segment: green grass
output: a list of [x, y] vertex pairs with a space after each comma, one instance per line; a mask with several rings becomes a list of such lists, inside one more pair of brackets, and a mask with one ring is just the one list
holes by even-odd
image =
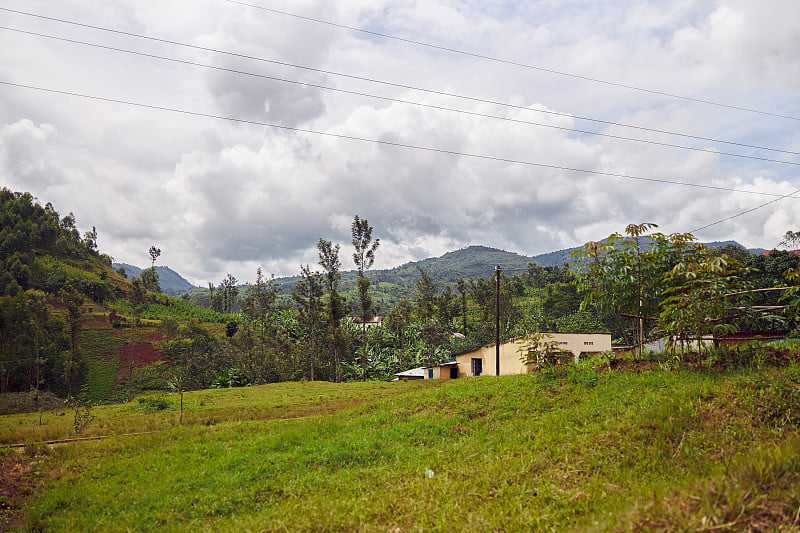
[[[377, 398], [384, 398], [419, 388], [433, 386], [430, 382], [419, 381], [403, 383], [368, 382], [339, 385], [327, 382], [283, 383], [249, 387], [195, 391], [184, 393], [184, 427], [206, 427], [223, 422], [293, 418], [327, 414]], [[73, 428], [74, 411], [66, 408], [62, 402], [57, 408], [39, 413], [14, 414], [0, 417], [0, 445], [30, 443], [74, 438], [169, 430], [178, 425], [179, 411], [179, 397], [177, 393], [156, 392], [137, 395], [133, 402], [93, 407], [91, 411], [95, 419], [78, 435]], [[169, 408], [147, 415], [140, 400], [148, 402], [165, 400], [170, 404]]]
[[[278, 531], [520, 531], [614, 531], [779, 530], [796, 530], [800, 475], [800, 365], [759, 371], [648, 371], [633, 373], [604, 372], [586, 365], [541, 374], [463, 379], [440, 383], [344, 384], [298, 383], [191, 393], [185, 426], [174, 428], [175, 407], [112, 406], [97, 420], [107, 424], [127, 416], [128, 423], [113, 427], [168, 427], [160, 433], [67, 445], [56, 449], [45, 461], [50, 483], [29, 507], [26, 525], [29, 530]], [[303, 419], [275, 420], [282, 413], [306, 414]]]

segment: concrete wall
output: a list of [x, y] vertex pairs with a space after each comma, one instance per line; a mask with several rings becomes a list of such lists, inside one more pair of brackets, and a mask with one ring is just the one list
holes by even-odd
[[432, 370], [433, 379], [450, 379], [450, 371], [453, 366], [443, 366], [436, 366], [426, 370], [425, 375], [425, 379], [430, 379], [428, 370]]
[[[577, 363], [580, 354], [600, 353], [611, 350], [611, 334], [585, 334], [545, 333], [546, 337], [542, 340], [548, 342], [558, 342], [558, 347], [573, 354]], [[496, 375], [496, 349], [495, 344], [483, 346], [472, 351], [456, 356], [459, 370], [459, 377], [474, 376], [472, 363], [472, 359], [480, 359], [482, 367], [481, 375]], [[500, 344], [500, 375], [524, 374], [528, 372], [528, 367], [519, 359], [523, 355], [520, 348], [528, 342], [526, 338], [520, 338]], [[435, 367], [445, 369], [448, 367]]]

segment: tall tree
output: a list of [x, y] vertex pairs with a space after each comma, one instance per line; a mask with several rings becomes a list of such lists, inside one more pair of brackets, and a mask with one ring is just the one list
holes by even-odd
[[369, 292], [370, 280], [364, 273], [373, 265], [376, 251], [380, 243], [379, 239], [372, 240], [372, 228], [366, 219], [361, 219], [356, 214], [351, 226], [352, 238], [352, 243], [354, 247], [353, 259], [357, 269], [357, 285], [359, 297], [359, 314], [362, 324], [362, 354], [361, 358], [362, 368], [362, 379], [366, 381], [367, 357], [367, 323], [372, 317], [372, 300]]
[[142, 271], [140, 277], [145, 289], [149, 292], [159, 293], [162, 292], [159, 281], [159, 276], [154, 266], [156, 259], [161, 255], [161, 250], [152, 245], [149, 247], [149, 253], [151, 260], [151, 267]]
[[319, 256], [319, 264], [323, 268], [326, 287], [328, 295], [328, 311], [329, 339], [334, 354], [335, 382], [341, 382], [342, 378], [341, 365], [347, 342], [346, 335], [341, 328], [341, 321], [345, 314], [344, 299], [338, 292], [338, 286], [341, 276], [340, 271], [341, 263], [339, 257], [340, 245], [334, 245], [329, 241], [320, 238], [317, 245]]
[[319, 345], [319, 339], [323, 324], [323, 304], [324, 288], [320, 273], [311, 271], [307, 265], [301, 268], [301, 278], [292, 290], [292, 298], [298, 310], [298, 321], [304, 333], [304, 338], [302, 342], [308, 365], [310, 381], [315, 381], [315, 362]]
[[246, 329], [256, 328], [257, 351], [259, 358], [258, 365], [248, 362], [248, 368], [254, 369], [258, 367], [258, 375], [249, 376], [251, 381], [256, 380], [260, 381], [265, 378], [264, 373], [267, 368], [273, 369], [277, 366], [274, 358], [268, 361], [268, 356], [274, 353], [271, 349], [277, 333], [276, 329], [272, 320], [272, 316], [276, 309], [276, 303], [279, 289], [273, 277], [265, 278], [260, 266], [257, 270], [256, 283], [248, 288], [242, 302], [242, 313], [248, 319], [245, 324]]
[[417, 313], [420, 320], [426, 321], [432, 318], [435, 312], [435, 305], [437, 290], [436, 284], [430, 274], [418, 267], [420, 278], [415, 282], [414, 295], [417, 309]]

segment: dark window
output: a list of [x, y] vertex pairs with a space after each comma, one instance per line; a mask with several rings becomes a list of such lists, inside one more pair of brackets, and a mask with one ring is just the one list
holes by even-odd
[[433, 379], [433, 369], [431, 368], [432, 369], [428, 369], [428, 379]]
[[481, 375], [482, 371], [482, 359], [478, 358], [473, 358], [472, 361], [472, 372], [474, 376], [478, 376]]

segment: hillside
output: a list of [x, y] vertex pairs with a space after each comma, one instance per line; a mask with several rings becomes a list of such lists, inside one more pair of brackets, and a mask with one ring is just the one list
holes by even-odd
[[[0, 191], [0, 357], [0, 393], [25, 393], [37, 390], [53, 397], [68, 397], [79, 393], [94, 401], [120, 400], [134, 387], [164, 387], [164, 378], [148, 374], [148, 367], [164, 358], [156, 345], [170, 337], [161, 330], [161, 320], [167, 318], [177, 321], [196, 321], [210, 331], [220, 333], [220, 323], [230, 318], [167, 295], [149, 293], [144, 285], [133, 284], [112, 268], [111, 258], [98, 250], [96, 229], [79, 235], [74, 215], [60, 216], [51, 204], [42, 205], [28, 193], [13, 192], [5, 188]], [[171, 270], [165, 269], [165, 278], [169, 283]]]
[[[159, 276], [159, 283], [163, 292], [173, 296], [177, 296], [195, 288], [197, 288], [171, 268], [164, 266], [156, 266], [155, 269]], [[113, 263], [113, 268], [116, 270], [123, 267], [129, 280], [134, 276], [140, 277], [143, 269], [139, 267], [125, 263]]]
[[[796, 392], [800, 379], [797, 365], [753, 366], [753, 362], [771, 359], [742, 353], [734, 360], [710, 370], [687, 360], [677, 366], [664, 361], [642, 362], [597, 360], [583, 365], [518, 376], [469, 378], [443, 382], [375, 383], [289, 383], [239, 389], [205, 390], [185, 394], [185, 425], [177, 425], [177, 395], [146, 396], [131, 404], [94, 408], [97, 419], [87, 427], [87, 434], [150, 433], [74, 443], [51, 450], [44, 445], [28, 444], [23, 455], [5, 456], [5, 471], [34, 471], [29, 477], [3, 476], [0, 487], [13, 496], [0, 511], [33, 530], [79, 531], [105, 529], [154, 531], [722, 531], [793, 531], [800, 497], [796, 489], [800, 480], [800, 406]], [[38, 430], [32, 414], [0, 418], [0, 434], [14, 430], [20, 443], [50, 428], [54, 439], [68, 417], [53, 411]]]

